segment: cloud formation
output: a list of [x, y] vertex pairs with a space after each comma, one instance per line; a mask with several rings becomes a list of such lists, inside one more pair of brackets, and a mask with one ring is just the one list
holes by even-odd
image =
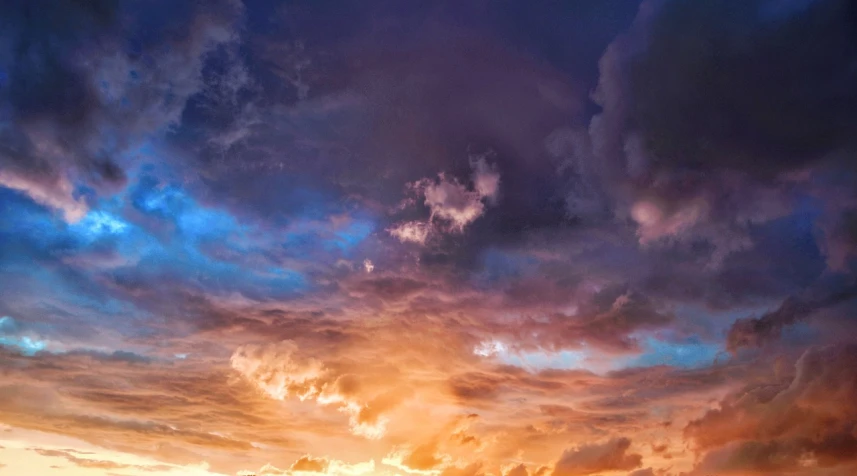
[[855, 358], [855, 349], [853, 345], [809, 349], [797, 362], [793, 379], [789, 382], [761, 385], [730, 396], [722, 402], [720, 409], [709, 411], [702, 418], [690, 422], [684, 431], [700, 450], [717, 448], [707, 453], [695, 470], [698, 474], [713, 472], [728, 474], [754, 471], [763, 473], [805, 468], [807, 472], [815, 468], [832, 468], [853, 463], [857, 439], [854, 435], [855, 416], [850, 409], [833, 405], [838, 400], [852, 398], [855, 389], [852, 366], [848, 365]]
[[857, 472], [853, 404], [857, 245], [855, 144], [855, 4], [845, 0], [781, 1], [584, 0], [575, 2], [394, 1], [122, 1], [56, 2], [33, 0], [0, 4], [0, 284], [0, 474], [234, 474], [362, 476], [619, 476], [844, 476]]
[[349, 415], [349, 424], [353, 433], [370, 439], [379, 439], [385, 434], [388, 418], [382, 414], [398, 404], [402, 397], [402, 392], [388, 391], [367, 395], [367, 389], [358, 376], [333, 369], [314, 358], [302, 356], [296, 344], [290, 340], [279, 343], [259, 346], [250, 344], [239, 347], [231, 357], [231, 367], [254, 385], [273, 398], [281, 400], [294, 397], [302, 401], [310, 400], [320, 405], [330, 405]]
[[456, 179], [441, 172], [436, 179], [424, 179], [408, 184], [408, 189], [417, 198], [406, 201], [402, 206], [407, 207], [415, 200], [421, 200], [431, 213], [426, 221], [411, 221], [400, 223], [388, 229], [389, 233], [402, 242], [411, 242], [424, 245], [431, 234], [452, 233], [463, 233], [466, 227], [485, 213], [486, 203], [491, 204], [496, 202], [500, 188], [500, 175], [484, 157], [470, 159], [470, 164], [473, 169], [472, 188]]

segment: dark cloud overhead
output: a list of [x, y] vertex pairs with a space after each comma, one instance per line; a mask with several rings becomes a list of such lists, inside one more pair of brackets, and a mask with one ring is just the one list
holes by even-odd
[[857, 12], [853, 2], [836, 0], [813, 2], [798, 14], [772, 20], [763, 15], [765, 8], [777, 2], [751, 1], [737, 5], [733, 2], [713, 0], [704, 2], [665, 2], [651, 26], [645, 53], [631, 64], [630, 74], [634, 108], [631, 119], [638, 128], [655, 161], [665, 167], [726, 168], [765, 174], [783, 173], [842, 152], [853, 153], [855, 94], [853, 86], [856, 79], [853, 65], [857, 57]]

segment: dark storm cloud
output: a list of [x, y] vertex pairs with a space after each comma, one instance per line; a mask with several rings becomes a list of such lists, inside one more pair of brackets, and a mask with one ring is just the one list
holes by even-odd
[[202, 89], [200, 74], [205, 57], [216, 48], [234, 39], [233, 22], [241, 10], [240, 5], [226, 1], [208, 6], [205, 11], [195, 8], [175, 8], [161, 13], [183, 24], [186, 31], [172, 30], [163, 23], [145, 24], [145, 15], [138, 15], [141, 4], [108, 0], [88, 2], [57, 2], [47, 1], [6, 1], [0, 11], [4, 27], [0, 40], [0, 68], [5, 79], [0, 86], [0, 100], [6, 125], [0, 133], [3, 140], [1, 182], [7, 187], [22, 191], [41, 204], [62, 211], [68, 221], [78, 221], [87, 210], [86, 197], [81, 197], [77, 185], [114, 190], [125, 182], [123, 154], [143, 139], [169, 125], [178, 123], [186, 100]]
[[853, 86], [857, 80], [854, 64], [857, 59], [857, 7], [848, 0], [828, 0], [813, 2], [798, 14], [771, 21], [762, 14], [765, 7], [777, 8], [776, 2], [759, 0], [737, 3], [726, 0], [712, 0], [703, 2], [668, 1], [664, 4], [651, 26], [644, 54], [631, 64], [630, 79], [634, 103], [631, 119], [641, 133], [643, 140], [657, 167], [686, 167], [700, 169], [735, 169], [763, 175], [774, 175], [803, 166], [846, 148], [852, 153], [857, 122], [857, 94]]
[[[43, 122], [54, 123], [60, 128], [69, 128], [68, 135], [81, 133], [88, 128], [101, 105], [95, 85], [89, 81], [89, 73], [79, 61], [79, 55], [89, 48], [97, 48], [103, 42], [112, 40], [111, 36], [117, 33], [119, 14], [119, 2], [112, 0], [86, 2], [18, 1], [5, 2], [1, 11], [4, 25], [3, 44], [4, 73], [3, 100], [11, 110], [12, 119], [20, 124]], [[113, 179], [119, 171], [102, 170], [106, 178]]]
[[[810, 3], [799, 15], [786, 14], [772, 19], [761, 12], [778, 8], [775, 2], [745, 2], [738, 6], [722, 1], [698, 2], [664, 1], [644, 2], [632, 28], [613, 42], [601, 59], [599, 85], [592, 97], [604, 108], [590, 123], [592, 155], [604, 165], [591, 176], [604, 187], [613, 211], [621, 219], [632, 219], [643, 246], [707, 243], [713, 247], [705, 252], [712, 266], [719, 266], [728, 255], [754, 247], [752, 227], [791, 215], [807, 195], [821, 198], [828, 208], [850, 208], [853, 198], [852, 136], [853, 125], [855, 40], [854, 9], [850, 2], [830, 0]], [[823, 227], [840, 231], [848, 227], [834, 223]], [[828, 261], [841, 260], [828, 254]]]

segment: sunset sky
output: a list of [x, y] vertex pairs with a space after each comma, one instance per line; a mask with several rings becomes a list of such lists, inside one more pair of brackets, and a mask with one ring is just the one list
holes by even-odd
[[0, 476], [783, 476], [852, 476], [857, 474], [857, 1], [843, 0], [0, 0]]

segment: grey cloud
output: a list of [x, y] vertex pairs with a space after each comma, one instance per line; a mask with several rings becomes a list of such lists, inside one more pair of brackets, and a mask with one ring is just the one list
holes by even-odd
[[857, 298], [857, 288], [853, 285], [847, 285], [835, 291], [827, 290], [815, 292], [820, 295], [803, 297], [797, 296], [789, 296], [778, 308], [758, 317], [748, 317], [737, 320], [729, 330], [727, 338], [727, 346], [729, 350], [734, 352], [744, 347], [758, 347], [777, 338], [784, 328], [811, 317], [816, 312]]

